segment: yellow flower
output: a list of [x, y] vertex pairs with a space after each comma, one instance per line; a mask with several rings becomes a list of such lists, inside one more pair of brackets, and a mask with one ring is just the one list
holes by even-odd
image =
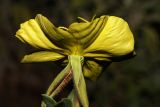
[[[112, 61], [112, 59], [117, 57], [126, 55], [134, 51], [134, 39], [127, 22], [120, 18], [113, 16], [102, 16], [93, 20], [90, 22], [86, 21], [80, 22], [81, 23], [76, 22], [70, 25], [68, 29], [63, 27], [59, 27], [57, 28], [45, 17], [39, 14], [40, 15], [37, 15], [35, 19], [31, 19], [25, 23], [21, 24], [21, 28], [17, 31], [16, 35], [22, 42], [27, 43], [33, 47], [43, 49], [44, 51], [37, 52], [29, 55], [27, 55], [23, 58], [22, 62], [34, 62], [53, 61], [58, 60], [70, 55], [76, 55], [83, 56], [87, 58], [91, 58], [97, 60], [108, 61]], [[84, 66], [84, 75], [92, 79], [96, 79], [96, 78], [99, 74], [101, 70], [101, 68], [99, 64], [94, 61], [90, 61], [88, 60], [84, 62], [88, 64], [88, 66], [96, 66], [99, 68], [96, 68], [95, 72], [90, 70], [95, 68], [91, 68], [85, 66], [85, 63]]]
[[[94, 19], [90, 22], [85, 20], [86, 19], [80, 18], [82, 22], [76, 22], [71, 24], [68, 28], [62, 27], [56, 27], [45, 17], [39, 14], [38, 14], [35, 19], [31, 19], [21, 25], [20, 29], [17, 31], [16, 36], [18, 38], [23, 42], [28, 44], [43, 51], [36, 52], [25, 56], [22, 60], [23, 63], [30, 62], [34, 62], [55, 61], [61, 59], [71, 60], [70, 63], [73, 64], [72, 58], [78, 61], [79, 60], [83, 59], [82, 69], [84, 76], [89, 78], [92, 80], [96, 80], [103, 68], [99, 62], [110, 62], [114, 61], [119, 58], [123, 60], [122, 56], [125, 56], [129, 54], [133, 55], [134, 49], [134, 40], [133, 35], [126, 21], [118, 17], [112, 16], [102, 16], [99, 18]], [[80, 71], [72, 73], [76, 76], [73, 81], [79, 81], [79, 79], [76, 80], [77, 76], [81, 77]], [[84, 107], [87, 107], [87, 101], [80, 101]], [[76, 57], [80, 55], [80, 58]], [[75, 69], [74, 67], [71, 69]], [[79, 74], [75, 73], [79, 72]], [[79, 84], [77, 83], [75, 82], [75, 84]]]

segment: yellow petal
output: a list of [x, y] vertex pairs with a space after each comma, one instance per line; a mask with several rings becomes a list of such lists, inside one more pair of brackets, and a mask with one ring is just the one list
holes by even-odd
[[102, 66], [96, 62], [94, 61], [89, 60], [85, 62], [87, 63], [85, 64], [84, 64], [83, 68], [83, 72], [84, 76], [91, 79], [92, 80], [96, 80], [99, 75], [101, 74], [102, 70]]
[[34, 19], [29, 19], [31, 20], [24, 22], [26, 23], [21, 24], [21, 25], [20, 29], [16, 32], [16, 37], [20, 39], [23, 42], [25, 42], [37, 48], [52, 49], [61, 49], [57, 47], [48, 40], [48, 39], [44, 34], [40, 28], [38, 24]]
[[42, 51], [40, 52], [36, 52], [29, 55], [27, 55], [23, 58], [21, 62], [23, 63], [36, 62], [43, 62], [50, 61], [54, 61], [64, 58], [64, 56], [60, 54], [53, 52], [46, 51]]
[[[106, 57], [111, 57], [125, 55], [133, 51], [134, 49], [134, 40], [132, 32], [131, 32], [129, 27], [127, 23], [122, 19], [114, 16], [110, 16], [107, 21], [106, 24], [101, 32], [94, 42], [86, 49], [85, 50], [86, 55], [88, 53], [93, 54], [92, 56], [94, 57], [95, 56], [96, 58], [97, 53], [95, 52], [101, 52], [99, 53], [104, 54], [103, 57], [106, 55]], [[88, 57], [90, 56], [85, 55], [84, 56]]]

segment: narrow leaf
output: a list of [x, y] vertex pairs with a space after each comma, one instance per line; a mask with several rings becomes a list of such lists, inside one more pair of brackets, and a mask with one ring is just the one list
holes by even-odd
[[[56, 105], [56, 101], [52, 98], [45, 94], [42, 94], [42, 98], [43, 98], [44, 103], [42, 102], [42, 107], [54, 107]], [[44, 103], [46, 104], [44, 105]], [[45, 106], [45, 105], [47, 105]]]

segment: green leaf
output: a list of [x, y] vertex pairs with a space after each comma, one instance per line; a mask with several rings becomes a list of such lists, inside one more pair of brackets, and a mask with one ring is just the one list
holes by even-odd
[[42, 94], [42, 96], [43, 100], [46, 105], [47, 106], [44, 106], [42, 103], [42, 107], [53, 107], [56, 105], [56, 101], [52, 98], [45, 94]]
[[72, 104], [71, 100], [67, 98], [65, 98], [63, 99], [54, 106], [55, 107], [73, 107]]
[[[42, 98], [43, 98], [44, 103], [42, 103], [42, 107], [74, 107], [72, 106], [72, 102], [71, 99], [65, 98], [58, 102], [55, 101], [54, 99], [47, 95], [46, 94], [42, 94]], [[45, 104], [44, 104], [45, 103]]]
[[82, 73], [82, 61], [84, 60], [82, 56], [71, 55], [69, 58], [72, 70], [73, 70], [73, 81], [75, 89], [78, 95], [78, 97], [83, 107], [89, 107], [88, 99], [86, 90], [86, 86], [83, 74]]

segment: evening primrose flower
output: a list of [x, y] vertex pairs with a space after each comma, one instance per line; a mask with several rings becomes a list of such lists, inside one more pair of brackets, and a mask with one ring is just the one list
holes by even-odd
[[93, 19], [90, 21], [84, 20], [86, 19], [80, 18], [82, 22], [76, 22], [71, 24], [68, 28], [64, 27], [56, 27], [45, 17], [39, 14], [38, 14], [35, 19], [31, 19], [21, 24], [20, 29], [16, 33], [16, 37], [23, 42], [28, 44], [40, 50], [40, 51], [25, 56], [22, 60], [23, 63], [35, 62], [56, 61], [62, 59], [67, 62], [67, 66], [58, 75], [50, 86], [46, 94], [52, 97], [58, 94], [65, 85], [73, 78], [74, 88], [73, 92], [78, 96], [78, 100], [83, 107], [88, 107], [89, 105], [87, 95], [85, 82], [84, 77], [86, 77], [92, 80], [96, 80], [101, 73], [103, 66], [98, 62], [111, 62], [117, 59], [123, 60], [123, 58], [119, 58], [129, 55], [133, 56], [134, 50], [134, 40], [133, 35], [126, 21], [118, 17], [112, 16], [102, 16], [99, 18]]

